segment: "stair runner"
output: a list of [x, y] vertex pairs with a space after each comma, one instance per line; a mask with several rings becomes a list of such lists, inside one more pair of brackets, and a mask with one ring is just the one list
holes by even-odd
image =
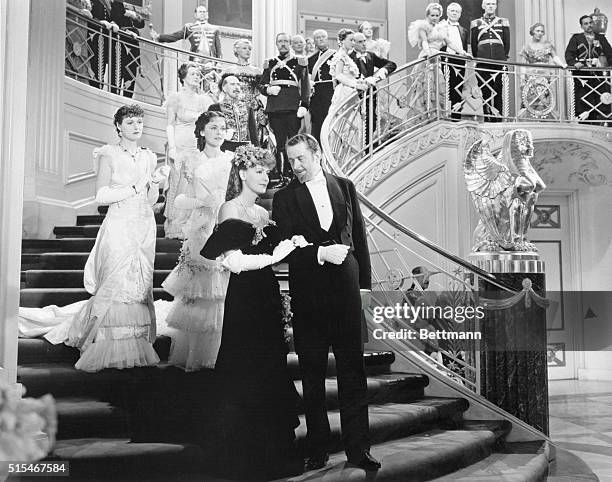
[[[56, 398], [59, 422], [58, 440], [48, 459], [70, 461], [70, 477], [81, 480], [219, 480], [206, 473], [207, 456], [199, 446], [187, 443], [186, 430], [205, 430], [192, 410], [205, 397], [210, 372], [187, 373], [166, 364], [171, 340], [160, 335], [154, 346], [163, 362], [157, 367], [122, 370], [107, 370], [94, 374], [80, 372], [73, 367], [79, 351], [64, 345], [53, 346], [43, 339], [20, 339], [18, 350], [18, 381], [26, 387], [28, 397], [51, 393]], [[426, 396], [427, 375], [392, 371], [395, 355], [390, 352], [365, 352], [364, 357], [368, 375], [368, 394], [373, 455], [382, 461], [382, 469], [374, 474], [347, 465], [342, 450], [334, 358], [330, 353], [326, 386], [327, 407], [332, 430], [331, 459], [326, 468], [289, 479], [299, 481], [389, 480], [406, 481], [431, 480], [545, 480], [547, 473], [551, 447], [545, 442], [522, 444], [504, 443], [512, 425], [505, 421], [464, 421], [463, 414], [469, 405], [465, 399]], [[89, 297], [82, 287], [83, 267], [105, 213], [102, 208], [99, 215], [78, 216], [76, 226], [55, 228], [56, 240], [23, 240], [21, 305], [33, 307], [55, 304], [60, 306]], [[170, 299], [159, 286], [176, 263], [180, 242], [163, 238], [162, 217], [156, 216], [159, 234], [155, 264], [155, 298]], [[301, 392], [297, 355], [289, 353], [288, 363], [297, 388]], [[306, 433], [304, 415], [296, 432], [298, 444], [303, 447]], [[286, 274], [279, 274], [282, 288], [286, 288]]]

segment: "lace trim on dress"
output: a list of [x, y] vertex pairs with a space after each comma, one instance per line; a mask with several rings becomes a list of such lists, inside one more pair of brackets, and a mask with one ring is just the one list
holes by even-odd
[[336, 54], [333, 55], [331, 59], [327, 62], [330, 68], [330, 75], [332, 76], [333, 80], [337, 81], [336, 76], [336, 69], [338, 62], [342, 61], [343, 65], [343, 73], [349, 72], [348, 73], [355, 78], [360, 78], [360, 71], [357, 65], [349, 55], [343, 50], [339, 50]]

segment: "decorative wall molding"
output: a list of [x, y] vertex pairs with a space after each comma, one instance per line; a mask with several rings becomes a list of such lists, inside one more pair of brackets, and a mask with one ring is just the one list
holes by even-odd
[[65, 201], [47, 197], [41, 196], [36, 196], [35, 201], [41, 204], [51, 206], [62, 208], [77, 210], [90, 205], [95, 202], [95, 196], [91, 196], [81, 199], [73, 201]]
[[[99, 139], [80, 133], [68, 130], [66, 130], [64, 137], [64, 150], [63, 173], [63, 179], [64, 185], [68, 185], [79, 182], [96, 177], [96, 167], [92, 150], [104, 144], [104, 142]], [[91, 146], [92, 155], [91, 156], [91, 169], [86, 170], [74, 173], [70, 173], [68, 164], [71, 157], [71, 142], [78, 142], [86, 145]]]
[[300, 12], [298, 16], [298, 30], [300, 34], [305, 36], [308, 32], [321, 28], [327, 31], [331, 42], [330, 48], [338, 48], [333, 43], [335, 40], [335, 35], [340, 28], [349, 28], [356, 30], [362, 21], [367, 21], [371, 23], [375, 32], [375, 37], [387, 38], [388, 36], [386, 19], [369, 19], [347, 15], [340, 17], [329, 15], [305, 12]]

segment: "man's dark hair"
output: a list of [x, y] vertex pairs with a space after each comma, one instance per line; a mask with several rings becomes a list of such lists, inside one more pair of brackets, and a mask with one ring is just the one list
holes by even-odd
[[301, 143], [304, 143], [308, 149], [314, 154], [322, 152], [320, 146], [318, 142], [312, 135], [308, 134], [297, 134], [286, 141], [285, 148], [297, 145]]
[[238, 78], [236, 74], [229, 72], [227, 72], [223, 74], [218, 82], [218, 87], [221, 92], [222, 90], [224, 85], [227, 78], [230, 77], [234, 77]]
[[582, 16], [581, 16], [579, 20], [579, 23], [582, 27], [582, 23], [584, 19], [588, 18], [592, 20], [592, 19], [591, 15], [584, 15]]
[[289, 41], [291, 41], [291, 35], [285, 32], [281, 32], [277, 34], [275, 38], [275, 43], [277, 42], [279, 37], [282, 35], [284, 35], [288, 37]]

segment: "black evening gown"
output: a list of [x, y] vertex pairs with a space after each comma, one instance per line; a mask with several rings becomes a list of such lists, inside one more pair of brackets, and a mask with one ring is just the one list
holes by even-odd
[[[236, 477], [279, 476], [299, 472], [303, 465], [296, 449], [294, 429], [300, 424], [297, 415], [298, 395], [287, 368], [287, 345], [284, 339], [279, 285], [271, 266], [262, 269], [231, 274], [226, 294], [221, 345], [215, 367], [217, 383], [212, 416], [216, 440], [212, 449], [223, 472]], [[278, 241], [274, 226], [257, 229], [248, 223], [234, 218], [219, 224], [202, 251], [203, 256], [213, 258], [229, 250], [240, 249], [245, 254], [270, 254]]]

